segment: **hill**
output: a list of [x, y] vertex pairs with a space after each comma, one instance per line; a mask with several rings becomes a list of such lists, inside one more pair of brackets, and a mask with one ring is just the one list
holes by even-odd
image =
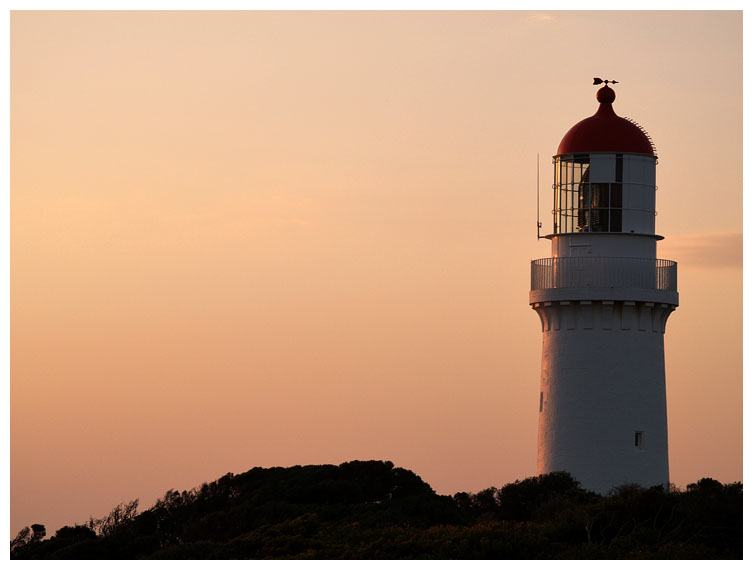
[[138, 514], [138, 500], [118, 505], [106, 516], [80, 525], [62, 527], [48, 538], [42, 524], [25, 528], [11, 543], [11, 559], [244, 559], [248, 558], [399, 559], [678, 558], [742, 558], [742, 484], [724, 484], [705, 478], [683, 491], [626, 486], [605, 497], [584, 490], [568, 473], [555, 473], [531, 478], [475, 493], [457, 493], [454, 497], [437, 495], [420, 477], [387, 461], [354, 461], [339, 465], [299, 466], [284, 468], [256, 468], [239, 475], [230, 474], [189, 491], [170, 490], [150, 508]]

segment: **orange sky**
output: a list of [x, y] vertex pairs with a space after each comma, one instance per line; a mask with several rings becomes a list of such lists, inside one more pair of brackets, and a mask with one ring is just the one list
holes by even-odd
[[478, 490], [535, 474], [541, 338], [539, 319], [528, 305], [529, 260], [549, 256], [549, 241], [535, 239], [535, 154], [541, 153], [542, 213], [551, 210], [551, 156], [568, 127], [597, 110], [591, 77], [617, 78], [615, 112], [639, 120], [657, 144], [659, 256], [679, 261], [680, 307], [667, 323], [666, 350], [671, 480], [680, 486], [706, 475], [727, 482], [742, 479], [742, 12], [208, 13], [92, 13], [14, 12], [11, 16], [11, 533], [32, 522], [46, 524], [49, 531], [107, 513], [114, 504], [139, 497], [145, 509], [169, 488], [183, 489], [257, 466], [334, 463], [355, 459], [387, 459], [416, 472], [441, 493]]

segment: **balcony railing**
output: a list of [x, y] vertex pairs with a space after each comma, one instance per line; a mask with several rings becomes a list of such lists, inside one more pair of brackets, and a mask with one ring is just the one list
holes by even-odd
[[539, 259], [531, 262], [531, 290], [566, 288], [593, 287], [605, 287], [647, 289], [677, 292], [677, 262], [659, 259], [599, 257], [560, 257]]

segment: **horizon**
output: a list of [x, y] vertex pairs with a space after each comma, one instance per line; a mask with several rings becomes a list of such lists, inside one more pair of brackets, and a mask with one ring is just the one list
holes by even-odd
[[[255, 467], [332, 464], [355, 460], [385, 460], [416, 473], [438, 493], [475, 492], [535, 475], [542, 330], [528, 302], [530, 260], [549, 256], [549, 240], [536, 240], [536, 156], [540, 154], [541, 222], [551, 229], [551, 157], [568, 128], [596, 111], [594, 76], [617, 78], [615, 111], [645, 126], [658, 148], [657, 257], [678, 261], [680, 304], [668, 322], [665, 343], [670, 481], [681, 487], [707, 476], [726, 483], [742, 480], [742, 12], [12, 12], [10, 18], [10, 355], [10, 533], [37, 522], [52, 530], [106, 514], [116, 504], [138, 498], [145, 509], [170, 488], [185, 489]], [[563, 45], [579, 57], [559, 62]]]

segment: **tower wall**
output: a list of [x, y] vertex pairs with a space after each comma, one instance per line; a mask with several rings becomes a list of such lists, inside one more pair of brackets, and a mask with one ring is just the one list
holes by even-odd
[[666, 321], [674, 306], [670, 304], [626, 301], [560, 301], [535, 303], [534, 308], [541, 318], [543, 338], [537, 469], [539, 474], [563, 470], [569, 472], [587, 488], [603, 494], [622, 484], [635, 483], [645, 486], [668, 485], [667, 425], [663, 334]]
[[656, 238], [652, 235], [641, 236], [622, 234], [572, 233], [552, 236], [552, 257], [615, 257], [656, 258]]

